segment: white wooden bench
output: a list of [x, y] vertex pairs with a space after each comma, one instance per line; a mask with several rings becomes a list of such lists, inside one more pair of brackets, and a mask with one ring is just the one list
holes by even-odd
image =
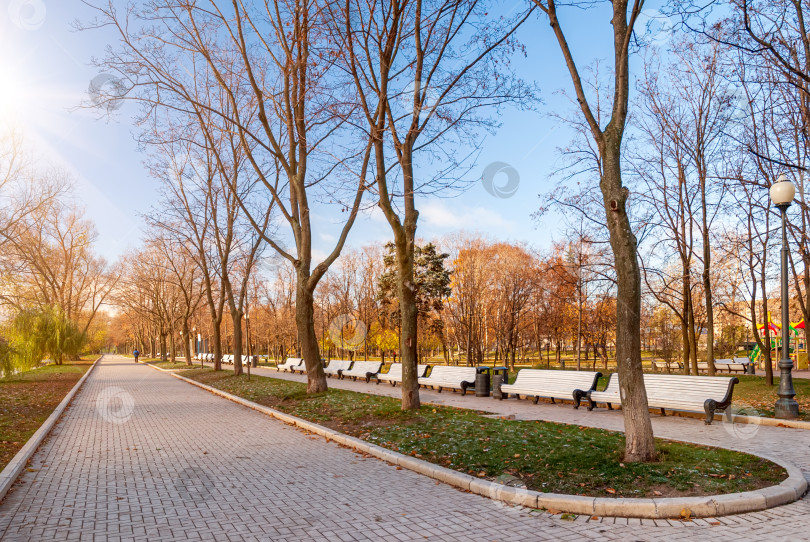
[[668, 371], [666, 372], [675, 371], [682, 371], [683, 367], [682, 363], [673, 361], [672, 362], [660, 361], [652, 361], [652, 369], [658, 371]]
[[535, 405], [541, 397], [552, 399], [552, 403], [557, 399], [574, 401], [574, 407], [578, 408], [582, 399], [586, 397], [588, 392], [596, 389], [598, 379], [602, 376], [601, 372], [553, 370], [521, 369], [517, 374], [514, 384], [505, 384], [501, 386], [502, 398], [508, 398], [509, 394], [515, 395], [518, 399], [522, 396], [533, 397]]
[[[693, 412], [706, 412], [705, 424], [711, 424], [716, 410], [724, 411], [731, 403], [733, 388], [739, 381], [736, 377], [718, 377], [675, 375], [644, 374], [644, 380], [649, 408], [659, 408], [662, 415], [666, 415], [666, 410]], [[613, 404], [621, 404], [618, 373], [612, 374], [604, 391], [591, 391], [587, 396], [589, 403], [588, 410], [592, 410], [596, 403], [606, 403], [611, 410]]]
[[340, 376], [340, 371], [344, 371], [350, 369], [352, 362], [349, 360], [340, 360], [334, 359], [329, 362], [327, 367], [324, 368], [324, 372], [327, 376]]
[[285, 362], [277, 365], [276, 369], [280, 371], [288, 371], [293, 372], [295, 368], [296, 368], [304, 363], [304, 360], [301, 358], [287, 358]]
[[[376, 376], [378, 385], [382, 381], [388, 382], [395, 387], [398, 382], [402, 382], [403, 375], [402, 374], [402, 363], [393, 363], [389, 368], [388, 373], [378, 373]], [[429, 366], [426, 364], [419, 364], [417, 367], [417, 378], [420, 378], [424, 377]]]
[[468, 388], [474, 388], [475, 384], [476, 368], [472, 367], [442, 366], [433, 366], [428, 377], [420, 378], [418, 380], [419, 385], [437, 389], [440, 394], [443, 388], [454, 389], [458, 389], [462, 391], [462, 395], [465, 395]]
[[748, 363], [744, 363], [739, 361], [728, 359], [719, 359], [715, 361], [715, 369], [718, 371], [734, 373], [745, 373]]
[[339, 374], [341, 379], [345, 377], [351, 377], [354, 381], [358, 378], [363, 378], [367, 382], [369, 382], [371, 378], [377, 375], [381, 370], [383, 363], [376, 361], [355, 361], [350, 370], [341, 370]]

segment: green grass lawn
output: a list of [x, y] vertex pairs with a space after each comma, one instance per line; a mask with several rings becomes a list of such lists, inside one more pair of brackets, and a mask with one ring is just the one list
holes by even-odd
[[[190, 366], [184, 361], [177, 361], [173, 363], [169, 361], [164, 362], [159, 359], [150, 359], [143, 362], [168, 370], [189, 369], [195, 366]], [[199, 368], [199, 364], [197, 364], [196, 368]]]
[[620, 433], [577, 426], [535, 421], [518, 421], [487, 417], [478, 412], [454, 408], [425, 406], [418, 412], [402, 412], [398, 399], [334, 389], [322, 394], [306, 396], [304, 384], [266, 377], [235, 377], [225, 372], [198, 369], [184, 372], [186, 376], [261, 404], [304, 418], [390, 449], [484, 478], [495, 479], [505, 475], [521, 479], [528, 487], [539, 491], [598, 496], [648, 497], [657, 496], [691, 496], [745, 491], [778, 483], [787, 477], [783, 469], [765, 460], [746, 454], [658, 439], [659, 462], [647, 464], [622, 463], [624, 436]]
[[[750, 375], [735, 375], [741, 382], [734, 387], [733, 404], [739, 407], [753, 408], [761, 415], [767, 417], [774, 417], [774, 404], [777, 399], [779, 377], [778, 372], [774, 376], [774, 386], [767, 386], [764, 376]], [[793, 383], [796, 394], [795, 398], [799, 404], [800, 419], [810, 421], [810, 379], [794, 378]], [[748, 411], [749, 415], [755, 413]]]
[[70, 390], [92, 364], [93, 359], [66, 363], [62, 365], [48, 365], [41, 368], [0, 379], [0, 471], [6, 465], [47, 418]]

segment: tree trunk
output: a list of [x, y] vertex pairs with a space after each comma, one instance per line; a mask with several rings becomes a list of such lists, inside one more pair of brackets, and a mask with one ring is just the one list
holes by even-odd
[[234, 342], [233, 355], [233, 364], [234, 376], [239, 376], [243, 374], [242, 351], [242, 324], [241, 326], [242, 316], [241, 311], [232, 308], [231, 312], [231, 316], [233, 327]]
[[321, 359], [314, 323], [314, 294], [308, 289], [309, 276], [299, 268], [297, 272], [297, 278], [295, 312], [295, 316], [301, 356], [304, 360], [307, 371], [307, 394], [318, 393], [327, 391], [328, 387]]
[[416, 302], [416, 287], [414, 277], [414, 234], [409, 232], [396, 236], [397, 276], [397, 286], [401, 319], [400, 347], [402, 368], [402, 410], [415, 410], [420, 408], [419, 386], [418, 382], [417, 367], [418, 314]]
[[707, 343], [706, 358], [708, 366], [708, 372], [710, 376], [715, 376], [714, 353], [714, 324], [713, 299], [710, 272], [711, 258], [709, 234], [706, 214], [707, 214], [705, 198], [705, 179], [702, 183], [703, 187], [703, 203], [702, 207], [703, 219], [703, 246], [704, 266], [702, 278], [705, 294], [705, 298], [707, 325]]
[[217, 371], [221, 370], [222, 349], [220, 329], [221, 323], [221, 318], [216, 318], [212, 318], [212, 329], [213, 327], [212, 335], [214, 350], [214, 370]]
[[166, 355], [167, 345], [167, 336], [165, 333], [161, 333], [160, 338], [160, 360], [163, 362], [167, 361]]
[[697, 355], [697, 344], [696, 327], [694, 315], [694, 307], [691, 296], [688, 299], [688, 327], [689, 337], [690, 355], [692, 366], [692, 371], [694, 375], [699, 375]]
[[183, 335], [186, 339], [186, 346], [185, 344], [186, 354], [185, 358], [187, 366], [191, 366], [193, 363], [192, 359], [194, 354], [194, 345], [196, 341], [196, 336], [192, 337], [190, 334], [189, 325], [187, 320], [183, 320]]
[[618, 290], [617, 298], [616, 359], [619, 376], [626, 440], [625, 461], [652, 461], [656, 459], [654, 438], [649, 414], [646, 390], [644, 385], [640, 338], [641, 296], [641, 279], [637, 256], [637, 240], [632, 230], [626, 208], [626, 202], [629, 192], [622, 184], [621, 171], [621, 133], [609, 129], [605, 132], [602, 153], [604, 160], [604, 168], [600, 183], [606, 212], [612, 250], [614, 255]]

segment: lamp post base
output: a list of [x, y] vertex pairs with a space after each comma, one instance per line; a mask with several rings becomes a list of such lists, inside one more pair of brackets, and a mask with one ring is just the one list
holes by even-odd
[[776, 401], [774, 413], [776, 418], [787, 419], [796, 419], [799, 415], [799, 407], [797, 401], [792, 398], [781, 398]]

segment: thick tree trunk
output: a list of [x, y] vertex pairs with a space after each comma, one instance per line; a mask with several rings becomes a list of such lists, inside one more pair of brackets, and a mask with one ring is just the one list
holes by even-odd
[[397, 286], [401, 318], [400, 347], [403, 376], [402, 385], [402, 410], [412, 410], [419, 409], [421, 405], [419, 394], [419, 388], [417, 370], [418, 359], [417, 355], [418, 325], [418, 314], [416, 302], [416, 287], [414, 277], [414, 234], [396, 235], [397, 275]]
[[166, 355], [167, 347], [167, 336], [165, 333], [161, 333], [160, 338], [160, 360], [163, 362], [167, 361]]
[[611, 245], [614, 256], [618, 290], [617, 295], [616, 359], [619, 376], [626, 440], [625, 461], [652, 461], [656, 459], [654, 438], [649, 414], [647, 397], [643, 377], [640, 336], [641, 296], [641, 279], [637, 256], [637, 242], [627, 214], [626, 203], [629, 191], [622, 186], [621, 169], [621, 134], [608, 130], [604, 135], [604, 145], [602, 149], [604, 168], [600, 182], [607, 218]]
[[299, 270], [297, 274], [296, 303], [296, 324], [301, 352], [301, 356], [304, 360], [307, 370], [307, 393], [316, 393], [325, 392], [328, 388], [319, 349], [318, 340], [315, 332], [314, 317], [314, 295], [308, 288], [309, 276]]

